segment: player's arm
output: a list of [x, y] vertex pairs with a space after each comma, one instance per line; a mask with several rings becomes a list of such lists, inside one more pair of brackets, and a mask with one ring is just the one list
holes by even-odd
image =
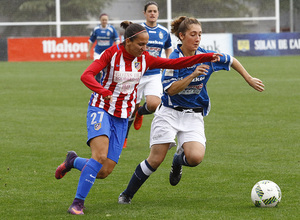
[[89, 41], [88, 50], [86, 56], [88, 58], [90, 58], [90, 52], [93, 46], [94, 42]]
[[173, 83], [172, 84], [166, 91], [170, 96], [176, 95], [177, 94], [182, 91], [191, 83], [193, 79], [201, 75], [206, 75], [207, 72], [210, 67], [207, 65], [203, 64], [198, 66], [197, 66], [194, 71], [194, 72], [189, 75], [181, 80], [177, 81]]
[[164, 69], [180, 69], [192, 66], [195, 64], [199, 63], [210, 62], [215, 62], [220, 60], [220, 56], [224, 56], [223, 55], [216, 53], [207, 53], [203, 54], [200, 54], [188, 57], [182, 57], [174, 59], [170, 59], [164, 58], [159, 57], [147, 56], [147, 63], [149, 63], [149, 69], [153, 69], [157, 68]]
[[102, 95], [102, 97], [106, 99], [110, 99], [112, 94], [112, 92], [104, 88], [101, 84], [96, 81], [95, 76], [109, 64], [110, 60], [110, 55], [109, 51], [105, 52], [104, 52], [100, 58], [91, 63], [83, 73], [81, 77], [81, 81], [91, 90], [94, 92], [99, 93], [97, 94]]
[[233, 61], [231, 67], [237, 71], [245, 80], [248, 84], [256, 90], [260, 92], [264, 91], [264, 85], [260, 79], [255, 78], [251, 76], [243, 66], [237, 59], [233, 57]]
[[165, 52], [166, 58], [170, 58], [169, 57], [172, 52], [172, 48], [167, 48], [169, 49], [165, 49]]

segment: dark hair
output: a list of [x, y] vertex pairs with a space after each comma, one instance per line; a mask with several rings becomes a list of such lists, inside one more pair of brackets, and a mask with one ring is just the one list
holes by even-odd
[[100, 19], [102, 16], [107, 16], [109, 15], [105, 13], [101, 13], [99, 16]]
[[146, 31], [145, 27], [142, 26], [142, 25], [135, 23], [130, 22], [132, 21], [123, 21], [120, 25], [124, 30], [125, 28], [124, 39], [125, 39], [129, 38], [132, 42], [137, 36], [137, 33], [144, 31]]
[[157, 6], [157, 7], [159, 11], [159, 7], [158, 4], [154, 1], [150, 1], [146, 3], [144, 7], [144, 10], [146, 13], [148, 6], [153, 5]]
[[185, 34], [191, 24], [197, 24], [201, 26], [201, 24], [196, 18], [190, 17], [190, 18], [185, 16], [181, 16], [177, 18], [171, 23], [171, 33], [175, 34], [174, 35], [180, 39], [179, 34], [180, 33], [181, 33]]

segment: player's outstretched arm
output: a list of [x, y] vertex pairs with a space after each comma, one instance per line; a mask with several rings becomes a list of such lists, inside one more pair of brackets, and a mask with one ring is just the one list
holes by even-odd
[[237, 59], [233, 57], [233, 62], [231, 66], [232, 66], [232, 68], [236, 70], [245, 80], [248, 84], [256, 90], [260, 92], [264, 91], [264, 85], [262, 81], [260, 79], [252, 77], [246, 70], [242, 65]]

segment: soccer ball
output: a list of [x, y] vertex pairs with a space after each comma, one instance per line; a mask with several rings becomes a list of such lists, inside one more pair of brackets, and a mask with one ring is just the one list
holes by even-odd
[[278, 185], [275, 183], [269, 180], [263, 180], [258, 182], [257, 182], [252, 189], [251, 193], [251, 197], [252, 201], [256, 207], [274, 207], [278, 205], [278, 204], [281, 200], [281, 191]]

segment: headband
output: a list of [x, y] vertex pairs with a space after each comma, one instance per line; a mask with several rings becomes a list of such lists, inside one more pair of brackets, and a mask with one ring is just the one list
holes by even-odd
[[141, 30], [143, 31], [140, 31], [131, 36], [126, 38], [127, 39], [129, 39], [133, 37], [138, 35], [139, 34], [143, 32], [146, 32], [146, 30]]

